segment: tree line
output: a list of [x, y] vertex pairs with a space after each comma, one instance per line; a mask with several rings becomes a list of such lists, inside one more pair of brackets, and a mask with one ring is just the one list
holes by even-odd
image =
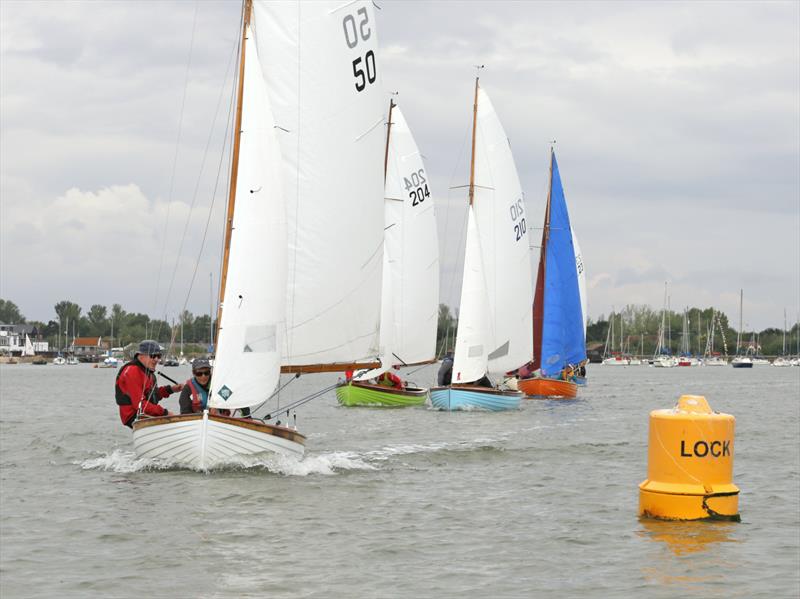
[[0, 321], [9, 324], [27, 324], [35, 326], [37, 338], [50, 342], [52, 348], [67, 347], [74, 337], [102, 337], [116, 346], [122, 346], [148, 338], [156, 339], [164, 344], [179, 343], [181, 339], [181, 329], [184, 343], [209, 344], [212, 327], [215, 323], [208, 314], [196, 316], [189, 311], [184, 311], [181, 317], [172, 322], [152, 318], [146, 314], [135, 312], [127, 312], [119, 303], [108, 307], [98, 304], [91, 305], [85, 313], [80, 305], [67, 299], [54, 304], [54, 317], [46, 322], [27, 320], [14, 302], [0, 298]]
[[[653, 355], [657, 348], [662, 318], [662, 310], [653, 310], [649, 305], [630, 305], [606, 317], [602, 315], [595, 321], [589, 320], [587, 324], [586, 340], [587, 346], [609, 342], [614, 351], [646, 356]], [[737, 330], [731, 325], [727, 316], [712, 307], [704, 308], [692, 307], [680, 312], [671, 310], [664, 311], [664, 346], [677, 356], [683, 347], [684, 335], [684, 318], [686, 322], [686, 338], [691, 354], [702, 355], [712, 339], [714, 353], [733, 355], [736, 353]], [[741, 332], [740, 349], [743, 353], [750, 345], [760, 354], [771, 356], [783, 354], [784, 330], [772, 327], [761, 331], [745, 330]], [[786, 354], [798, 353], [798, 323], [786, 330]], [[608, 333], [613, 321], [613, 343]], [[714, 322], [712, 338], [712, 318]]]
[[[121, 346], [147, 338], [154, 338], [165, 344], [180, 342], [180, 330], [182, 325], [184, 343], [208, 344], [212, 328], [217, 322], [208, 315], [196, 316], [186, 310], [177, 320], [170, 322], [153, 318], [143, 313], [126, 312], [120, 304], [113, 304], [110, 308], [94, 303], [85, 313], [79, 304], [66, 300], [54, 304], [54, 317], [47, 322], [27, 321], [15, 303], [9, 300], [0, 299], [0, 321], [9, 324], [27, 323], [35, 326], [39, 338], [50, 342], [52, 348], [66, 346], [65, 338], [71, 341], [73, 334], [77, 337], [102, 337], [113, 341], [114, 345]], [[651, 356], [655, 351], [663, 313], [646, 305], [631, 305], [618, 312], [587, 321], [586, 342], [588, 346], [610, 342], [609, 330], [613, 319], [614, 332], [612, 350]], [[711, 319], [715, 317], [714, 350], [721, 353], [735, 354], [737, 331], [730, 325], [728, 316], [711, 307], [702, 309], [694, 307], [687, 310], [689, 345], [692, 354], [703, 353], [710, 334]], [[776, 328], [768, 328], [761, 331], [742, 331], [742, 343], [745, 348], [754, 341], [763, 355], [780, 355], [783, 350], [783, 330]], [[453, 347], [458, 320], [447, 304], [439, 304], [437, 335], [437, 357], [441, 357], [447, 349]], [[665, 312], [665, 343], [675, 355], [681, 350], [684, 313], [670, 310]], [[796, 322], [786, 333], [787, 354], [798, 353], [798, 325]], [[622, 332], [622, 348], [620, 348], [620, 332]]]

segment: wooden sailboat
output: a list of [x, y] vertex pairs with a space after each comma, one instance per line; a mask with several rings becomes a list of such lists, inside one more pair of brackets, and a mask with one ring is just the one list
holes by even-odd
[[459, 316], [450, 386], [431, 387], [431, 402], [434, 407], [446, 410], [470, 409], [503, 410], [518, 408], [522, 395], [519, 391], [503, 390], [476, 385], [488, 372], [501, 373], [518, 368], [531, 358], [531, 269], [523, 198], [508, 139], [487, 94], [481, 88], [476, 77], [467, 225], [467, 235]]
[[438, 242], [434, 206], [422, 157], [400, 108], [390, 100], [384, 168], [385, 178], [385, 233], [380, 336], [380, 367], [356, 374], [352, 381], [345, 381], [336, 388], [338, 403], [347, 406], [378, 406], [399, 407], [425, 404], [429, 389], [410, 386], [394, 388], [371, 384], [370, 379], [377, 377], [396, 365], [408, 366], [433, 362], [435, 355], [439, 289]]
[[573, 375], [571, 371], [586, 360], [583, 312], [571, 227], [558, 167], [554, 152], [551, 147], [550, 180], [533, 307], [533, 358], [532, 370], [540, 375], [519, 380], [517, 387], [529, 397], [573, 398], [577, 396], [578, 385], [570, 379]]
[[377, 45], [373, 4], [367, 1], [300, 3], [246, 0], [244, 5], [234, 149], [220, 290], [219, 329], [207, 410], [200, 413], [151, 418], [140, 416], [132, 427], [136, 455], [203, 469], [243, 456], [271, 452], [301, 456], [306, 438], [294, 428], [251, 418], [219, 415], [216, 410], [236, 411], [263, 404], [279, 384], [281, 373], [329, 372], [377, 367], [384, 214], [379, 198], [383, 188], [381, 172], [384, 112], [376, 62]]

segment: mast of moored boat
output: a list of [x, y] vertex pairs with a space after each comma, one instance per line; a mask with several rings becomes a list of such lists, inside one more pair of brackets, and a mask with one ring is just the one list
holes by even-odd
[[230, 187], [225, 223], [224, 250], [221, 268], [217, 317], [217, 332], [216, 337], [218, 340], [227, 275], [230, 250], [233, 218], [238, 174], [239, 151], [241, 136], [242, 109], [244, 86], [244, 72], [247, 28], [249, 28], [252, 5], [252, 0], [244, 0], [241, 38], [240, 45], [240, 57], [237, 90], [237, 100], [234, 130], [234, 137], [232, 151]]
[[743, 303], [743, 291], [744, 290], [740, 289], [740, 306], [739, 313], [740, 317], [739, 326], [737, 334], [736, 356], [738, 356], [740, 352], [740, 344], [742, 331], [743, 321], [742, 313]]

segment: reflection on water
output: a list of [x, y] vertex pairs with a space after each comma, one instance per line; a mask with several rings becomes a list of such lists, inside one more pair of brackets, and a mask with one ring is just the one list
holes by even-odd
[[[639, 537], [650, 542], [654, 551], [649, 552], [648, 565], [641, 568], [644, 578], [651, 582], [660, 586], [675, 588], [675, 592], [685, 592], [702, 588], [705, 596], [731, 596], [731, 589], [725, 589], [726, 574], [733, 565], [726, 563], [726, 552], [722, 551], [721, 544], [739, 542], [734, 538], [738, 523], [713, 521], [697, 521], [677, 522], [640, 519], [641, 528], [636, 532]], [[722, 588], [717, 588], [717, 584], [721, 584]]]
[[732, 536], [738, 524], [731, 522], [709, 521], [694, 521], [678, 522], [641, 519], [642, 530], [636, 531], [640, 536], [658, 542], [664, 543], [675, 555], [680, 556], [702, 552], [713, 551], [718, 543], [734, 542]]

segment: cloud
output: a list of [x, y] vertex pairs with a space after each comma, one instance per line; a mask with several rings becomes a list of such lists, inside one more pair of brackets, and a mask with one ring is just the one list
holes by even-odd
[[[87, 308], [94, 303], [105, 304], [120, 303], [130, 310], [161, 314], [173, 271], [177, 273], [168, 309], [174, 315], [182, 305], [199, 249], [200, 238], [207, 214], [198, 211], [190, 215], [189, 204], [174, 201], [168, 210], [171, 223], [167, 243], [163, 244], [164, 224], [167, 217], [167, 204], [148, 199], [135, 183], [88, 191], [73, 188], [46, 204], [43, 210], [33, 214], [11, 209], [4, 237], [3, 270], [14, 286], [4, 287], [3, 293], [12, 298], [24, 295], [25, 289], [15, 285], [48, 290], [26, 298], [24, 313], [30, 318], [52, 318], [52, 305], [66, 297]], [[203, 299], [207, 296], [205, 280], [215, 261], [208, 250], [201, 259], [203, 279]], [[179, 260], [180, 232], [188, 217], [190, 233]]]
[[[474, 65], [485, 64], [480, 78], [501, 118], [512, 145], [531, 220], [531, 245], [537, 245], [546, 195], [549, 140], [555, 140], [573, 227], [580, 238], [591, 286], [590, 313], [595, 316], [635, 299], [659, 308], [667, 279], [678, 303], [701, 301], [737, 311], [736, 291], [743, 286], [755, 326], [775, 326], [784, 306], [800, 306], [800, 32], [798, 3], [460, 2], [384, 2], [377, 13], [380, 48], [377, 61], [385, 91], [395, 91], [424, 156], [439, 219], [442, 299], [454, 305], [459, 295], [466, 192], [449, 188], [467, 183]], [[220, 156], [229, 96], [225, 95], [203, 178], [198, 175], [220, 91], [230, 92], [229, 60], [236, 47], [240, 7], [238, 2], [54, 2], [0, 2], [0, 251], [2, 296], [14, 300], [29, 317], [46, 317], [59, 294], [84, 302], [111, 296], [134, 309], [151, 311], [155, 273], [118, 277], [134, 239], [162, 242], [165, 213], [170, 210], [169, 242], [174, 242], [199, 183], [192, 232], [210, 205], [215, 175], [226, 159]], [[210, 225], [219, 248], [221, 212]], [[214, 260], [203, 258], [202, 272], [215, 272]], [[197, 298], [193, 310], [205, 310], [206, 299]], [[35, 244], [34, 256], [17, 249]]]

